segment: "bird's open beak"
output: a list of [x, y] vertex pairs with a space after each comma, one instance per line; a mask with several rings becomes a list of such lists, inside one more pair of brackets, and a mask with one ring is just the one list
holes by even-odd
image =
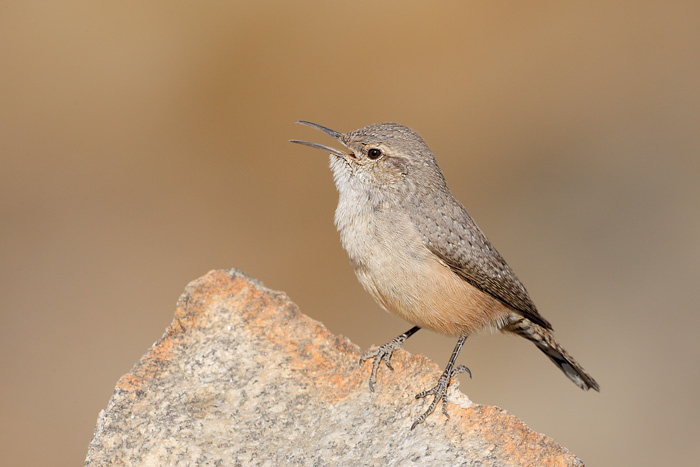
[[[345, 153], [337, 149], [317, 143], [297, 140], [288, 140], [291, 142], [323, 150], [329, 152], [334, 155], [345, 158], [346, 157], [352, 157], [352, 154]], [[319, 130], [337, 139], [340, 143], [344, 145], [340, 138], [342, 134], [321, 125], [305, 121], [298, 121], [294, 123], [302, 124]]]

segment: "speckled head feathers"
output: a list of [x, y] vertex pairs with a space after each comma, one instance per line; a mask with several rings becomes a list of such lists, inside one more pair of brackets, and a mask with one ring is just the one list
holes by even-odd
[[353, 131], [348, 132], [340, 136], [339, 140], [347, 146], [357, 143], [364, 145], [369, 145], [382, 144], [393, 149], [393, 152], [401, 153], [405, 155], [430, 155], [432, 158], [432, 153], [425, 142], [419, 134], [413, 130], [401, 124], [390, 122], [373, 124]]

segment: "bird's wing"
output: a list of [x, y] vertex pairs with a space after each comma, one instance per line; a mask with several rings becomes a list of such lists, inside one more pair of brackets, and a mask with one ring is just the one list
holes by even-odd
[[512, 270], [469, 215], [465, 208], [448, 193], [432, 194], [430, 198], [437, 199], [437, 206], [431, 202], [429, 207], [423, 203], [416, 203], [413, 208], [412, 221], [419, 232], [426, 247], [462, 279], [510, 307], [528, 319], [548, 329], [552, 329], [551, 324], [539, 314], [527, 291]]

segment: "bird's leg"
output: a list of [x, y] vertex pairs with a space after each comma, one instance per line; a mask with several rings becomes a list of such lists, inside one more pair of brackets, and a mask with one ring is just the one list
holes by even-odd
[[445, 370], [439, 379], [437, 385], [431, 389], [422, 392], [416, 395], [416, 399], [422, 398], [429, 395], [434, 395], [434, 398], [427, 410], [415, 420], [411, 427], [411, 431], [419, 424], [424, 422], [427, 417], [432, 413], [440, 400], [442, 399], [443, 405], [443, 412], [448, 419], [446, 392], [452, 378], [459, 373], [466, 372], [471, 376], [469, 368], [464, 365], [460, 365], [455, 368], [454, 366], [458, 356], [468, 336], [461, 336], [454, 349], [451, 357], [447, 365]]
[[373, 385], [376, 381], [376, 375], [379, 365], [383, 361], [389, 369], [393, 371], [390, 361], [393, 352], [401, 348], [404, 341], [421, 329], [418, 325], [413, 327], [389, 342], [379, 347], [375, 350], [371, 350], [362, 355], [359, 363], [361, 364], [365, 361], [374, 357], [372, 369], [369, 381], [369, 385], [370, 391], [374, 391]]

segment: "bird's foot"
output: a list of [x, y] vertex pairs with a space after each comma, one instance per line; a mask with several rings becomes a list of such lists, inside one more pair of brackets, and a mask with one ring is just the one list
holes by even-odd
[[389, 369], [393, 371], [393, 368], [390, 363], [390, 360], [395, 350], [401, 349], [404, 342], [409, 336], [406, 332], [391, 341], [377, 348], [377, 349], [366, 352], [360, 359], [359, 364], [362, 365], [367, 359], [374, 358], [371, 374], [369, 380], [369, 386], [371, 392], [375, 391], [373, 386], [376, 381], [376, 376], [380, 363], [383, 361]]
[[467, 372], [471, 379], [471, 372], [467, 366], [463, 365], [460, 365], [453, 369], [446, 369], [439, 379], [437, 385], [431, 389], [421, 392], [414, 397], [417, 399], [433, 394], [434, 398], [427, 410], [415, 420], [411, 427], [411, 431], [418, 425], [424, 422], [427, 417], [433, 412], [440, 400], [442, 400], [442, 410], [445, 416], [448, 418], [446, 393], [452, 378], [459, 373]]

